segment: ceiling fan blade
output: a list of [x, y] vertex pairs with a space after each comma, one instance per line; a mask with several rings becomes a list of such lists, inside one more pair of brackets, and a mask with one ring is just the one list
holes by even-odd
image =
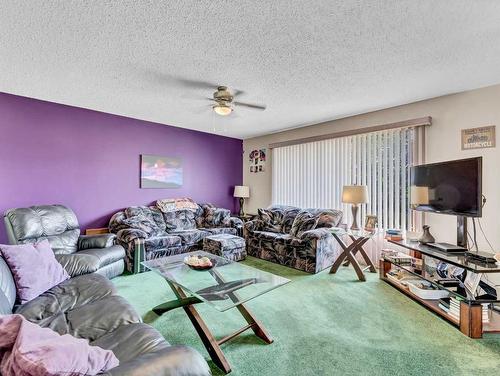
[[266, 106], [264, 105], [260, 105], [247, 103], [239, 102], [233, 102], [233, 104], [239, 106], [243, 106], [255, 109], [261, 110], [265, 110], [266, 108]]
[[192, 111], [193, 114], [198, 115], [207, 113], [208, 114], [212, 109], [212, 105], [208, 105], [197, 109], [193, 110]]
[[238, 96], [246, 93], [245, 92], [245, 91], [237, 89], [234, 89], [233, 94], [233, 96]]
[[215, 90], [219, 85], [215, 83], [203, 80], [198, 80], [190, 79], [182, 77], [177, 77], [170, 74], [157, 71], [149, 70], [144, 72], [146, 76], [149, 80], [153, 80], [163, 85], [168, 84], [177, 84], [186, 87], [190, 88], [207, 89], [211, 89]]

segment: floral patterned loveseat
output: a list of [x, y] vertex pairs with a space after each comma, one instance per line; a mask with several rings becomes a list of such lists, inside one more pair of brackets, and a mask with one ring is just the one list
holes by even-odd
[[109, 221], [109, 231], [116, 234], [118, 243], [126, 249], [126, 266], [128, 271], [135, 273], [145, 271], [140, 263], [145, 260], [177, 254], [203, 248], [203, 239], [207, 236], [217, 234], [229, 234], [236, 235], [241, 232], [243, 224], [239, 218], [231, 217], [230, 210], [216, 207], [211, 204], [197, 204], [193, 202], [192, 208], [187, 208], [160, 210], [160, 206], [139, 206], [129, 207], [122, 211], [115, 213]]
[[256, 257], [311, 273], [317, 273], [331, 266], [336, 258], [340, 253], [340, 247], [328, 229], [339, 226], [343, 215], [342, 211], [330, 209], [302, 209], [290, 206], [275, 205], [268, 208], [258, 210], [258, 218], [245, 223], [245, 234], [247, 246], [247, 254]]

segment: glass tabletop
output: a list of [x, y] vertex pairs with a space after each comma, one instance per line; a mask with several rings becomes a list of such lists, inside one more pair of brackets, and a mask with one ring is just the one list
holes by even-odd
[[[225, 311], [290, 282], [288, 279], [266, 272], [202, 251], [191, 252], [142, 262], [145, 267], [159, 274], [169, 282], [181, 288], [188, 293], [211, 305], [220, 311]], [[215, 266], [208, 270], [194, 270], [184, 263], [184, 258], [191, 255], [205, 256], [211, 259]]]
[[376, 229], [372, 231], [368, 231], [363, 229], [356, 230], [346, 229], [339, 227], [334, 227], [332, 228], [331, 229], [331, 233], [340, 236], [349, 235], [347, 236], [352, 236], [355, 238], [371, 238], [375, 236], [378, 232], [378, 230]]

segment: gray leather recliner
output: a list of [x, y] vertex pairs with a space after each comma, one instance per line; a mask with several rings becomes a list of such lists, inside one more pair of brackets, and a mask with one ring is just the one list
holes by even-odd
[[196, 350], [183, 345], [171, 346], [156, 329], [142, 322], [141, 318], [131, 305], [123, 298], [117, 294], [113, 284], [103, 276], [96, 273], [81, 275], [60, 283], [38, 297], [22, 305], [16, 305], [16, 286], [9, 268], [0, 255], [0, 315], [9, 314], [21, 314], [28, 320], [43, 327], [50, 328], [60, 334], [69, 334], [75, 337], [88, 339], [90, 344], [113, 351], [120, 362], [119, 366], [108, 371], [103, 375], [112, 376], [206, 376], [211, 374], [208, 364]]
[[123, 273], [124, 265], [125, 251], [122, 246], [115, 244], [115, 234], [87, 235], [80, 235], [80, 229], [75, 213], [70, 209], [61, 205], [43, 205], [26, 208], [9, 209], [4, 215], [4, 220], [10, 244], [34, 243], [45, 239], [49, 241], [57, 259], [63, 266], [71, 277], [95, 272], [103, 275], [108, 278], [112, 278]]

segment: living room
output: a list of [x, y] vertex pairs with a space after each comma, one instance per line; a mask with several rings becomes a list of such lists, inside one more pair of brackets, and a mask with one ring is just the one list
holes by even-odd
[[500, 235], [497, 217], [500, 207], [496, 127], [500, 122], [500, 22], [500, 4], [494, 1], [384, 2], [315, 1], [307, 4], [284, 2], [114, 2], [17, 1], [0, 3], [0, 135], [0, 211], [5, 217], [0, 229], [0, 375], [335, 375], [488, 375], [500, 372]]

